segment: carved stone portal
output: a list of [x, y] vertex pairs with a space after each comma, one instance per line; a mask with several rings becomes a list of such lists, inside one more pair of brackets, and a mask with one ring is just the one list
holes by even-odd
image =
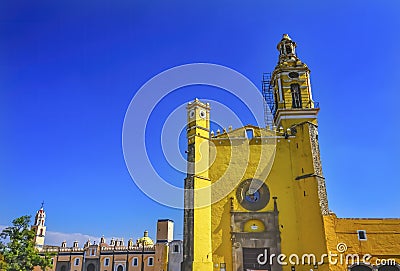
[[[254, 270], [259, 270], [282, 271], [281, 266], [275, 262], [269, 263], [269, 255], [273, 254], [278, 255], [281, 250], [279, 225], [278, 220], [278, 212], [275, 203], [275, 210], [270, 212], [239, 212], [231, 211], [232, 245], [233, 270], [237, 271]], [[267, 257], [267, 263], [262, 265], [258, 264], [257, 256], [266, 252], [267, 254], [259, 258], [263, 260]]]

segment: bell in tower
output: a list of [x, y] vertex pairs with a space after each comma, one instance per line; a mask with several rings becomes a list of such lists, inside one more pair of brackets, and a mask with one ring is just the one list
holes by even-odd
[[297, 45], [294, 41], [292, 41], [288, 34], [284, 34], [282, 39], [278, 45], [277, 46], [278, 49], [280, 53], [279, 59], [280, 63], [282, 61], [294, 61], [298, 60], [296, 54], [295, 50]]
[[310, 80], [310, 71], [307, 65], [300, 60], [296, 53], [297, 44], [290, 38], [288, 34], [284, 34], [277, 46], [279, 53], [278, 63], [275, 68], [272, 74], [270, 83], [273, 94], [274, 106], [275, 110], [274, 115], [274, 122], [276, 126], [288, 128], [297, 123], [304, 121], [309, 121], [317, 124], [317, 114], [319, 109], [312, 96]]

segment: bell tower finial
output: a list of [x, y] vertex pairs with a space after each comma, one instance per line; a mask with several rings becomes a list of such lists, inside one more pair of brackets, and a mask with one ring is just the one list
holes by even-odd
[[296, 49], [297, 45], [289, 36], [288, 34], [283, 34], [283, 36], [280, 42], [278, 43], [277, 48], [280, 53], [279, 58], [279, 62], [288, 61], [294, 61], [298, 60], [296, 53]]

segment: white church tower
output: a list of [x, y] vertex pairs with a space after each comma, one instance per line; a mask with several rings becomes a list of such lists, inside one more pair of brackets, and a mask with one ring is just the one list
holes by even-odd
[[32, 230], [34, 230], [35, 234], [34, 240], [35, 244], [35, 246], [40, 250], [38, 251], [42, 250], [44, 244], [46, 231], [45, 220], [46, 215], [44, 211], [43, 206], [43, 202], [42, 205], [40, 209], [36, 213], [34, 225], [32, 226]]

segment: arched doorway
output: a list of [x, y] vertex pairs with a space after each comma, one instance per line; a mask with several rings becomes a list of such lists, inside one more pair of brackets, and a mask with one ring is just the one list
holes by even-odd
[[400, 270], [397, 266], [393, 265], [383, 265], [379, 267], [378, 270], [379, 271], [400, 271]]
[[123, 267], [124, 266], [120, 265], [117, 267], [117, 271], [123, 271]]
[[352, 271], [372, 271], [372, 268], [368, 266], [364, 265], [355, 265], [349, 269]]
[[85, 270], [90, 271], [95, 271], [95, 267], [93, 263], [90, 263], [87, 267], [87, 269]]

